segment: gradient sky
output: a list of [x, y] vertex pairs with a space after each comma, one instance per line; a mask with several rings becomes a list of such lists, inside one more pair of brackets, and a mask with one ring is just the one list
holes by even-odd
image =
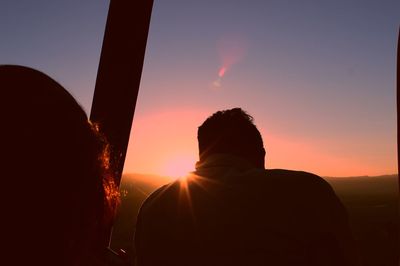
[[[174, 175], [179, 170], [191, 170], [197, 158], [196, 131], [201, 122], [217, 110], [241, 106], [252, 115], [263, 136], [267, 152], [266, 167], [271, 168], [301, 169], [325, 176], [378, 175], [396, 173], [396, 140], [395, 83], [397, 34], [400, 21], [400, 1], [348, 1], [344, 0], [330, 1], [244, 1], [189, 1], [161, 0], [154, 3], [144, 68], [125, 170], [131, 172]], [[47, 0], [2, 0], [0, 10], [0, 64], [22, 64], [42, 70], [57, 80], [73, 94], [88, 112], [91, 104], [109, 1]]]

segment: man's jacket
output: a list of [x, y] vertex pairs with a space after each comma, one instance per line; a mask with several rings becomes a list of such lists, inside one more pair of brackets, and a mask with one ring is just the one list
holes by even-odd
[[250, 164], [238, 157], [224, 154], [217, 154], [196, 165], [196, 171], [186, 177], [160, 188], [145, 201], [139, 213], [135, 237], [138, 266], [157, 265], [338, 265], [353, 265], [353, 245], [346, 211], [328, 183], [318, 176], [304, 172], [284, 170], [268, 170], [252, 168]]

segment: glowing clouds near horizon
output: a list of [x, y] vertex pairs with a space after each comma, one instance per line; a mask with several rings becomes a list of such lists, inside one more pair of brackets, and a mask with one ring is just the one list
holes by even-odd
[[232, 67], [234, 65], [241, 61], [244, 57], [247, 51], [248, 44], [244, 37], [237, 35], [227, 35], [221, 37], [217, 42], [217, 49], [221, 65], [218, 70], [218, 75], [217, 79], [213, 83], [214, 88], [218, 88], [222, 86], [222, 80], [225, 75]]

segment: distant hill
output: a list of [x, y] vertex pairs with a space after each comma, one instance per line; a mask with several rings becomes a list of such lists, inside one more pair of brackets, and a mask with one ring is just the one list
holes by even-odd
[[[385, 175], [383, 176], [334, 177], [324, 177], [331, 185], [347, 209], [349, 214], [351, 226], [360, 250], [360, 252], [366, 266], [388, 265], [398, 266], [399, 234], [399, 189], [397, 175]], [[170, 182], [171, 178], [161, 176], [144, 174], [124, 174], [120, 187], [121, 193], [121, 205], [115, 223], [113, 232], [112, 249], [123, 249], [134, 257], [133, 244], [133, 237], [135, 229], [137, 214], [141, 205], [148, 196], [159, 187]]]
[[334, 189], [338, 196], [342, 198], [345, 202], [357, 200], [358, 197], [362, 197], [365, 198], [366, 196], [373, 197], [382, 197], [386, 198], [390, 200], [397, 200], [399, 196], [398, 175], [383, 175], [381, 176], [369, 176], [347, 177], [324, 177], [331, 185]]
[[140, 186], [144, 186], [147, 188], [153, 187], [153, 189], [154, 189], [170, 182], [171, 182], [172, 179], [168, 177], [164, 176], [155, 175], [149, 174], [127, 173], [124, 173], [122, 179], [122, 181], [121, 186], [125, 185], [129, 183], [131, 184], [135, 184]]
[[[361, 197], [365, 200], [366, 196], [373, 198], [382, 197], [392, 200], [398, 199], [399, 195], [398, 176], [394, 173], [393, 175], [371, 176], [336, 177], [323, 177], [333, 188], [342, 201], [349, 203], [356, 201]], [[171, 182], [171, 178], [157, 175], [145, 174], [130, 173], [123, 175], [121, 186], [122, 190], [130, 188], [129, 189], [137, 190], [137, 193], [147, 196], [152, 192], [163, 185]]]

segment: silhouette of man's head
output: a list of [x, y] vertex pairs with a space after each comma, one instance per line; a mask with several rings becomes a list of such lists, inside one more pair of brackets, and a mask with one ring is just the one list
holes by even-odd
[[264, 168], [264, 164], [265, 152], [261, 135], [257, 128], [253, 122], [253, 117], [248, 114], [240, 108], [234, 108], [234, 109], [219, 111], [210, 116], [198, 129], [198, 138], [200, 161], [204, 161], [209, 156], [213, 154], [223, 153], [235, 155], [244, 158], [258, 168]]
[[[35, 256], [40, 259], [49, 258], [58, 258], [64, 262], [55, 265], [74, 265], [75, 261], [94, 253], [98, 248], [95, 243], [99, 243], [108, 217], [112, 216], [113, 208], [117, 194], [112, 177], [112, 172], [107, 163], [107, 143], [97, 130], [89, 121], [84, 111], [75, 100], [60, 84], [41, 72], [21, 66], [0, 66], [0, 83], [1, 99], [0, 110], [2, 126], [1, 134], [3, 159], [2, 164], [2, 182], [12, 200], [6, 204], [8, 212], [8, 222], [13, 235], [9, 245], [16, 242], [17, 248], [21, 245], [27, 249], [20, 252], [31, 254], [31, 263], [35, 264]], [[43, 260], [40, 265], [48, 265]]]

